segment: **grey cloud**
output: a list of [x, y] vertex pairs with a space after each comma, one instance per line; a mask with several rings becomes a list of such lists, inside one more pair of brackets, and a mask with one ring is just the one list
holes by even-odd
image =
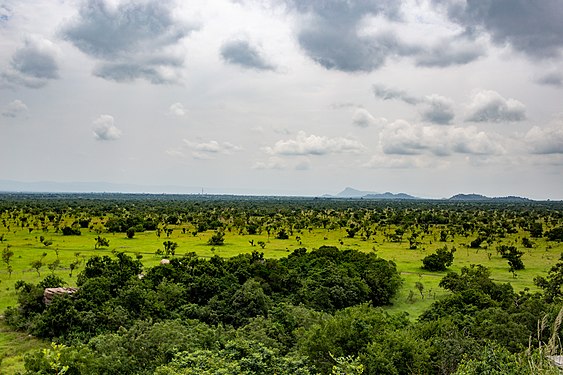
[[356, 31], [343, 28], [333, 27], [329, 22], [323, 21], [323, 25], [318, 28], [310, 28], [302, 30], [298, 37], [299, 43], [310, 58], [325, 68], [331, 70], [338, 70], [346, 72], [370, 72], [381, 67], [389, 56], [411, 54], [409, 47], [405, 45], [392, 33], [385, 33], [374, 36], [366, 37], [357, 36]]
[[430, 47], [420, 49], [419, 53], [415, 57], [415, 62], [417, 66], [430, 67], [446, 67], [454, 65], [462, 65], [467, 64], [477, 59], [485, 54], [485, 50], [483, 46], [465, 37], [456, 37], [442, 40]]
[[383, 15], [391, 19], [400, 19], [400, 2], [392, 1], [346, 1], [342, 0], [322, 1], [301, 1], [295, 0], [288, 2], [292, 8], [305, 15], [307, 20], [302, 24], [298, 33], [298, 41], [301, 47], [310, 58], [325, 68], [349, 72], [370, 72], [377, 69], [383, 65], [388, 57], [396, 55], [408, 55], [414, 53], [414, 49], [400, 41], [396, 35], [390, 32], [367, 36], [361, 35], [359, 31], [361, 21], [367, 16]]
[[264, 59], [257, 48], [251, 45], [248, 41], [242, 40], [232, 40], [224, 43], [221, 47], [220, 52], [223, 59], [228, 63], [251, 69], [262, 70], [275, 70], [275, 66]]
[[382, 118], [376, 119], [370, 112], [363, 108], [357, 108], [354, 112], [352, 117], [352, 121], [353, 125], [363, 128], [367, 128], [367, 127], [385, 123], [386, 119]]
[[3, 80], [13, 84], [22, 85], [31, 88], [39, 88], [45, 86], [49, 80], [54, 80], [59, 78], [56, 47], [49, 40], [38, 38], [30, 38], [25, 40], [24, 46], [18, 49], [13, 55], [10, 61], [10, 68], [6, 71], [2, 73]]
[[526, 108], [522, 103], [514, 99], [506, 99], [496, 92], [489, 90], [484, 90], [475, 94], [469, 107], [469, 113], [465, 121], [478, 122], [511, 122], [526, 120]]
[[563, 88], [563, 74], [562, 74], [558, 72], [551, 72], [539, 78], [536, 82], [543, 85], [547, 85], [561, 88], [562, 86]]
[[411, 95], [403, 90], [392, 89], [380, 84], [374, 84], [372, 87], [375, 96], [383, 100], [400, 100], [406, 103], [411, 105], [415, 105], [421, 102], [421, 99]]
[[153, 83], [169, 83], [171, 78], [162, 71], [182, 67], [183, 60], [170, 53], [169, 49], [174, 46], [194, 28], [179, 24], [173, 17], [169, 2], [149, 2], [135, 3], [129, 2], [123, 3], [114, 8], [109, 6], [102, 0], [87, 0], [80, 9], [78, 18], [69, 23], [62, 31], [62, 36], [83, 52], [102, 61], [101, 65], [96, 68], [94, 74], [103, 78], [119, 81], [128, 81], [139, 78], [143, 78]]
[[10, 118], [15, 118], [28, 111], [28, 108], [26, 104], [20, 100], [14, 100], [8, 104], [2, 112], [2, 116]]
[[374, 84], [372, 87], [375, 96], [383, 100], [399, 100], [411, 105], [419, 105], [424, 106], [421, 112], [421, 116], [423, 120], [437, 124], [445, 125], [450, 124], [455, 116], [453, 107], [453, 103], [450, 99], [434, 94], [423, 97], [417, 97], [405, 91], [389, 87], [379, 84]]
[[486, 54], [484, 47], [475, 41], [475, 35], [469, 31], [449, 38], [445, 38], [430, 46], [413, 45], [402, 41], [394, 31], [380, 32], [374, 35], [365, 35], [360, 32], [363, 20], [370, 16], [383, 16], [392, 21], [400, 21], [402, 17], [401, 1], [361, 1], [357, 0], [303, 1], [287, 1], [291, 8], [307, 16], [297, 33], [298, 41], [305, 53], [313, 60], [325, 68], [349, 72], [370, 72], [376, 70], [385, 64], [388, 58], [397, 56], [402, 57], [409, 56], [414, 58], [416, 65], [428, 67], [443, 67], [467, 64]]
[[563, 23], [561, 19], [563, 12], [563, 3], [559, 0], [543, 0], [539, 1], [517, 0], [470, 0], [462, 2], [455, 0], [434, 0], [434, 2], [445, 6], [449, 16], [452, 20], [464, 26], [469, 30], [479, 29], [488, 32], [494, 43], [501, 45], [509, 44], [515, 49], [535, 58], [542, 58], [559, 56], [563, 45]]
[[27, 40], [24, 47], [16, 51], [11, 60], [11, 66], [16, 70], [24, 75], [40, 79], [55, 79], [59, 77], [58, 72], [58, 67], [54, 54], [42, 48], [35, 43]]
[[390, 0], [328, 0], [324, 1], [310, 0], [286, 0], [289, 6], [303, 13], [311, 13], [326, 19], [334, 19], [337, 23], [342, 24], [347, 23], [354, 24], [362, 17], [366, 14], [382, 14], [391, 19], [401, 19], [401, 2]]
[[12, 11], [8, 6], [8, 5], [3, 4], [1, 5], [0, 6], [0, 24], [5, 23], [13, 16], [13, 12]]
[[453, 102], [449, 99], [441, 96], [435, 95], [429, 95], [425, 99], [426, 108], [422, 111], [421, 115], [423, 120], [431, 122], [437, 124], [446, 125], [450, 124], [455, 116], [453, 108]]
[[154, 84], [174, 83], [172, 79], [168, 78], [155, 66], [139, 64], [115, 63], [105, 63], [98, 66], [94, 69], [93, 74], [98, 77], [119, 82], [129, 82], [139, 78], [142, 78]]

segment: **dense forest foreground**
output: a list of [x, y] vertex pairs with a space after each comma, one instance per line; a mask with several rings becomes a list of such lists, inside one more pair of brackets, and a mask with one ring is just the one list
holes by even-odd
[[[0, 366], [5, 373], [48, 374], [501, 374], [560, 374], [551, 357], [560, 354], [563, 316], [563, 202], [509, 202], [387, 201], [355, 199], [103, 194], [0, 194], [0, 307], [4, 311], [0, 332]], [[32, 336], [19, 354], [2, 349], [4, 344], [19, 348], [22, 333]]]

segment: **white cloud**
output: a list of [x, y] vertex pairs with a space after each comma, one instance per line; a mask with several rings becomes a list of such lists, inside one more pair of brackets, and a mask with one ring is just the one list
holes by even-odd
[[524, 139], [531, 153], [536, 154], [563, 154], [563, 119], [561, 119], [548, 126], [550, 127], [543, 128], [536, 126], [529, 130], [525, 136]]
[[114, 124], [114, 117], [110, 115], [100, 115], [97, 119], [93, 121], [93, 133], [96, 139], [96, 140], [103, 141], [116, 140], [120, 138], [121, 134], [121, 130], [117, 128]]
[[501, 154], [505, 151], [502, 146], [488, 135], [474, 127], [451, 127], [429, 126], [414, 125], [402, 120], [398, 120], [384, 128], [380, 135], [380, 144], [385, 154], [406, 155], [432, 154], [436, 156], [446, 156], [454, 154], [490, 155]]
[[7, 105], [2, 113], [2, 116], [11, 118], [15, 118], [27, 112], [28, 108], [26, 104], [22, 101], [16, 99]]
[[229, 142], [220, 142], [213, 140], [206, 141], [202, 142], [193, 142], [187, 139], [183, 139], [185, 146], [192, 150], [192, 156], [197, 159], [207, 160], [215, 158], [215, 155], [224, 154], [229, 155], [234, 152], [243, 151], [242, 147], [240, 147]]
[[264, 161], [259, 161], [255, 163], [252, 167], [254, 169], [263, 170], [267, 169], [280, 170], [284, 169], [287, 167], [287, 163], [282, 159], [278, 157], [271, 157]]
[[347, 152], [361, 152], [365, 147], [358, 141], [342, 137], [330, 138], [324, 136], [308, 135], [305, 132], [299, 131], [295, 139], [284, 140], [280, 140], [275, 143], [273, 147], [265, 147], [264, 151], [269, 154], [276, 155], [322, 155]]
[[503, 97], [497, 92], [490, 90], [483, 90], [474, 94], [471, 104], [468, 107], [468, 114], [465, 121], [478, 122], [508, 122], [521, 121], [526, 119], [526, 109], [525, 105], [517, 100], [511, 98], [507, 99]]
[[177, 102], [170, 105], [168, 113], [171, 115], [179, 117], [183, 117], [187, 114], [187, 110], [186, 109], [182, 103]]
[[422, 167], [420, 164], [421, 157], [400, 156], [378, 155], [374, 155], [368, 162], [364, 164], [364, 167], [378, 169], [406, 169], [411, 168]]

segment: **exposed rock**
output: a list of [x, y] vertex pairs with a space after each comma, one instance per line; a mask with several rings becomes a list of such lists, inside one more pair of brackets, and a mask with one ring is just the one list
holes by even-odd
[[73, 294], [79, 289], [70, 287], [67, 288], [63, 287], [58, 287], [56, 288], [46, 288], [44, 291], [43, 302], [47, 305], [51, 303], [55, 295]]

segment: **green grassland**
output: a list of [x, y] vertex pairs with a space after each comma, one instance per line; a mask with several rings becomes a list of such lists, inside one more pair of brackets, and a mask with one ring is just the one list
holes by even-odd
[[[346, 238], [346, 230], [305, 230], [285, 240], [276, 239], [272, 234], [269, 238], [265, 232], [258, 235], [244, 235], [226, 231], [224, 246], [211, 246], [207, 244], [214, 231], [207, 231], [193, 235], [189, 227], [182, 233], [183, 226], [169, 226], [173, 231], [169, 237], [163, 234], [158, 238], [155, 231], [137, 232], [132, 239], [121, 233], [106, 233], [101, 235], [109, 240], [111, 246], [95, 249], [97, 232], [84, 228], [79, 236], [67, 236], [51, 231], [45, 233], [20, 229], [10, 231], [0, 228], [0, 235], [4, 234], [3, 248], [9, 245], [14, 254], [12, 261], [13, 272], [10, 276], [4, 263], [0, 265], [0, 311], [16, 303], [14, 284], [18, 279], [36, 283], [48, 274], [53, 273], [65, 279], [71, 287], [88, 257], [95, 255], [111, 255], [116, 252], [124, 252], [134, 257], [140, 257], [146, 268], [158, 264], [163, 257], [154, 253], [163, 247], [163, 242], [169, 240], [177, 243], [176, 256], [181, 256], [186, 253], [193, 252], [202, 257], [220, 256], [229, 257], [254, 251], [264, 252], [265, 257], [281, 258], [298, 248], [314, 249], [324, 245], [376, 253], [381, 257], [395, 262], [404, 279], [404, 286], [391, 310], [405, 310], [415, 316], [430, 302], [444, 293], [437, 285], [446, 272], [429, 272], [422, 269], [422, 259], [445, 245], [456, 248], [454, 263], [448, 270], [456, 271], [471, 264], [481, 264], [489, 268], [493, 279], [498, 282], [510, 282], [517, 291], [526, 288], [534, 290], [533, 278], [538, 275], [545, 275], [563, 251], [563, 243], [547, 242], [542, 238], [534, 239], [534, 248], [526, 249], [519, 245], [522, 237], [526, 237], [528, 233], [509, 234], [488, 248], [470, 249], [467, 244], [474, 238], [457, 236], [445, 242], [436, 241], [441, 226], [436, 226], [431, 233], [422, 237], [421, 242], [415, 250], [410, 250], [408, 241], [396, 242], [386, 241], [383, 233], [378, 233], [367, 241], [357, 238]], [[516, 278], [511, 274], [507, 262], [496, 251], [496, 245], [514, 245], [525, 252], [522, 258], [526, 268], [517, 272]], [[414, 300], [407, 301], [408, 291], [413, 290], [415, 281], [423, 282], [425, 292], [424, 301], [417, 290]], [[31, 266], [31, 262], [42, 258], [44, 266], [39, 269], [39, 273]], [[69, 264], [77, 260], [82, 261], [70, 277]], [[53, 243], [49, 246], [44, 246], [39, 239], [40, 235]], [[59, 259], [59, 264], [56, 269], [49, 269], [48, 265]], [[261, 240], [266, 244], [263, 249], [256, 244]], [[249, 241], [254, 241], [253, 247]]]
[[[494, 281], [511, 283], [515, 290], [536, 290], [533, 280], [536, 275], [545, 275], [563, 252], [563, 243], [548, 242], [543, 238], [533, 239], [534, 247], [525, 250], [521, 243], [522, 237], [529, 237], [529, 233], [522, 231], [500, 238], [488, 248], [472, 249], [467, 246], [476, 235], [448, 237], [447, 242], [439, 242], [439, 233], [445, 226], [432, 226], [429, 234], [419, 237], [420, 243], [415, 250], [409, 249], [409, 243], [406, 239], [401, 242], [389, 242], [380, 230], [368, 240], [360, 238], [347, 238], [345, 229], [315, 229], [296, 232], [286, 240], [276, 239], [273, 232], [269, 237], [265, 231], [255, 235], [242, 234], [226, 230], [224, 246], [211, 246], [207, 244], [214, 231], [207, 231], [193, 234], [194, 228], [187, 224], [167, 227], [173, 230], [168, 238], [163, 232], [159, 238], [156, 231], [136, 232], [133, 238], [129, 238], [123, 233], [102, 233], [101, 235], [109, 240], [109, 247], [95, 248], [96, 238], [103, 223], [99, 218], [93, 220], [89, 228], [81, 230], [81, 235], [65, 235], [52, 229], [31, 231], [27, 228], [0, 228], [0, 233], [3, 237], [0, 249], [8, 247], [14, 254], [11, 260], [12, 272], [10, 276], [6, 263], [0, 263], [0, 311], [16, 304], [17, 300], [14, 284], [19, 280], [36, 283], [48, 274], [52, 273], [65, 279], [70, 287], [75, 285], [77, 277], [90, 255], [111, 255], [116, 252], [123, 252], [140, 259], [147, 268], [159, 263], [163, 256], [155, 253], [163, 247], [163, 242], [169, 240], [178, 243], [175, 256], [193, 252], [202, 257], [220, 256], [229, 257], [254, 251], [264, 252], [265, 257], [278, 258], [286, 256], [297, 248], [315, 249], [324, 245], [375, 253], [382, 258], [394, 261], [404, 280], [404, 284], [389, 311], [393, 312], [406, 311], [415, 319], [434, 301], [445, 295], [445, 291], [437, 285], [446, 272], [428, 272], [421, 268], [423, 258], [446, 245], [457, 249], [453, 264], [448, 271], [458, 271], [463, 267], [472, 264], [481, 264], [489, 268]], [[9, 374], [21, 369], [22, 354], [33, 348], [40, 348], [46, 344], [18, 333], [10, 332], [5, 326], [0, 326], [0, 367]], [[509, 272], [508, 262], [495, 251], [500, 244], [516, 246], [526, 253], [521, 257], [526, 269], [517, 272], [516, 276]], [[43, 264], [38, 273], [31, 263], [41, 259]], [[70, 276], [70, 263], [81, 261]], [[414, 285], [420, 281], [424, 287], [422, 295]], [[264, 249], [257, 245], [260, 240], [265, 243]], [[49, 246], [45, 246], [46, 241], [53, 241]], [[67, 218], [68, 223], [72, 222], [72, 218]], [[39, 241], [42, 235], [45, 241]]]

